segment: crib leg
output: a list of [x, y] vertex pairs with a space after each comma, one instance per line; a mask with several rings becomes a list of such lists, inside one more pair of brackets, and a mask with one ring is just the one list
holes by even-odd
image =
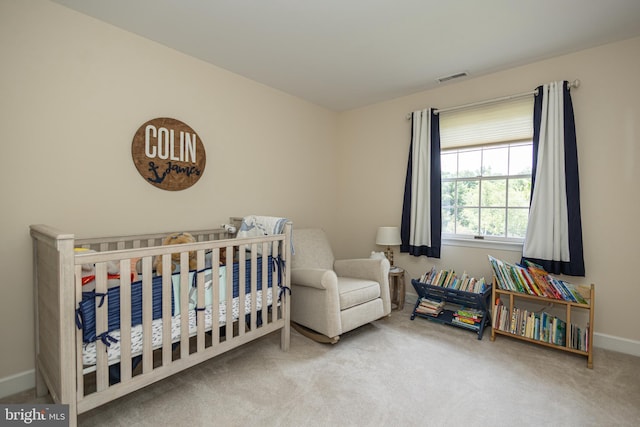
[[36, 359], [35, 378], [35, 389], [36, 397], [40, 398], [46, 396], [48, 393], [48, 388], [38, 365], [38, 361]]
[[290, 308], [288, 300], [286, 298], [286, 292], [283, 299], [283, 303], [281, 308], [274, 310], [273, 317], [278, 315], [275, 313], [280, 313], [285, 320], [285, 324], [281, 331], [281, 351], [288, 351], [290, 346], [291, 327], [290, 312]]
[[290, 346], [290, 324], [286, 323], [284, 327], [282, 328], [281, 333], [281, 350], [284, 351], [288, 351]]
[[[281, 330], [281, 351], [288, 351], [290, 346], [291, 327], [291, 323], [289, 319], [288, 312], [288, 307], [286, 307], [287, 312], [283, 313], [286, 320], [284, 326]], [[278, 314], [272, 313], [273, 316], [277, 316]], [[279, 310], [275, 310], [276, 312]]]

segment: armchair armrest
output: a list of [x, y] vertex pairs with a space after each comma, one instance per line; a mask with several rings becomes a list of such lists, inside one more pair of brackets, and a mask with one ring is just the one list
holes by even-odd
[[291, 284], [296, 285], [316, 288], [319, 289], [337, 289], [337, 277], [335, 272], [331, 270], [307, 268], [293, 268], [291, 271]]

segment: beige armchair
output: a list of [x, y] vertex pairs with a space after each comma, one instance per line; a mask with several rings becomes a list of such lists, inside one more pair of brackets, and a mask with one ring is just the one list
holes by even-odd
[[293, 250], [291, 277], [291, 317], [297, 330], [319, 341], [336, 343], [341, 334], [390, 314], [391, 308], [388, 276], [390, 265], [387, 259], [368, 259], [335, 260], [330, 244], [324, 231], [320, 229], [296, 229], [293, 233]]

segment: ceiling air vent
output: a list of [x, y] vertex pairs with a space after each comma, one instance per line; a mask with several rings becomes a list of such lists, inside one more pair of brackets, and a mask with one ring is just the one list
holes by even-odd
[[461, 72], [455, 74], [439, 78], [436, 80], [440, 83], [442, 83], [455, 79], [468, 76], [468, 73], [466, 72]]

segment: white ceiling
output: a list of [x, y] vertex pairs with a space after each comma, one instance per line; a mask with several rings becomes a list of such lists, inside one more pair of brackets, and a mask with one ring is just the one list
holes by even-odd
[[58, 3], [246, 77], [336, 111], [351, 109], [429, 89], [438, 85], [438, 78], [464, 71], [473, 77], [563, 54], [640, 35], [640, 0], [303, 0], [52, 0]]

